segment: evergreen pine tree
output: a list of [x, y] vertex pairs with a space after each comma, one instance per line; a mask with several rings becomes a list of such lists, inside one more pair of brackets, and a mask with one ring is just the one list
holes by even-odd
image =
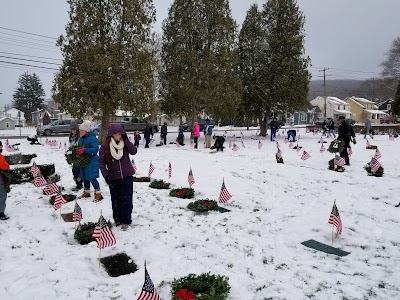
[[263, 16], [264, 28], [266, 35], [265, 49], [266, 53], [266, 67], [263, 71], [261, 78], [263, 82], [262, 90], [264, 91], [263, 100], [264, 123], [259, 130], [263, 133], [268, 118], [271, 113], [277, 114], [289, 112], [293, 112], [294, 110], [304, 108], [307, 104], [308, 85], [311, 76], [307, 69], [311, 59], [305, 56], [304, 45], [305, 34], [304, 31], [304, 25], [305, 19], [297, 4], [296, 0], [269, 0], [263, 7]]
[[111, 116], [118, 109], [128, 110], [136, 114], [150, 113], [154, 105], [154, 48], [152, 47], [151, 26], [155, 19], [155, 12], [152, 0], [137, 1], [133, 0], [67, 0], [70, 6], [69, 17], [65, 35], [59, 38], [57, 43], [60, 47], [64, 58], [60, 72], [56, 75], [53, 87], [53, 97], [62, 107], [74, 116], [80, 117], [91, 111], [102, 113], [102, 135], [106, 129]]
[[163, 32], [162, 59], [163, 67], [160, 74], [161, 86], [160, 94], [162, 110], [168, 114], [183, 115], [194, 120], [201, 111], [205, 110], [207, 114], [220, 117], [228, 116], [234, 114], [240, 99], [241, 84], [237, 74], [238, 58], [235, 49], [236, 24], [231, 16], [228, 0], [175, 0], [170, 8], [168, 17], [163, 24]]
[[13, 95], [13, 107], [22, 111], [27, 123], [31, 125], [32, 119], [31, 113], [39, 108], [43, 107], [44, 98], [45, 94], [42, 84], [38, 76], [34, 73], [31, 75], [26, 72], [19, 77], [18, 82], [18, 87], [15, 91]]
[[399, 80], [396, 93], [393, 104], [392, 109], [392, 115], [400, 115], [400, 80]]

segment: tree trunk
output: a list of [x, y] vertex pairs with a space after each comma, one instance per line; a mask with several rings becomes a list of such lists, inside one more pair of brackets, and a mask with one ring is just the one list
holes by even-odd
[[107, 135], [108, 125], [110, 121], [110, 113], [103, 110], [103, 112], [101, 122], [101, 130], [99, 136], [99, 144], [101, 144], [104, 142]]
[[260, 131], [260, 136], [261, 136], [265, 137], [267, 132], [267, 114], [263, 115], [265, 116], [260, 115], [259, 119]]

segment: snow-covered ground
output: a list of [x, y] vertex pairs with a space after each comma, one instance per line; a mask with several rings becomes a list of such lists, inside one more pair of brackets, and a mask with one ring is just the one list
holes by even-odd
[[[133, 226], [126, 232], [113, 228], [118, 244], [102, 251], [102, 257], [125, 251], [141, 267], [136, 273], [114, 278], [109, 277], [103, 268], [98, 268], [96, 242], [81, 247], [73, 238], [74, 224], [62, 222], [59, 211], [55, 212], [39, 189], [28, 183], [13, 186], [8, 198], [6, 213], [12, 218], [0, 224], [0, 299], [136, 299], [140, 292], [144, 278], [143, 261], [147, 261], [148, 271], [164, 300], [171, 300], [169, 283], [174, 279], [193, 273], [209, 272], [228, 276], [231, 287], [229, 300], [298, 299], [400, 299], [400, 209], [393, 206], [399, 202], [399, 140], [389, 141], [388, 136], [377, 136], [370, 144], [378, 145], [382, 155], [380, 161], [386, 170], [383, 178], [368, 177], [363, 168], [375, 151], [365, 149], [365, 141], [358, 135], [350, 165], [343, 174], [327, 170], [328, 160], [334, 156], [329, 153], [320, 154], [319, 136], [302, 131], [299, 144], [312, 156], [308, 161], [302, 161], [299, 154], [283, 143], [283, 137], [279, 138], [285, 164], [276, 164], [274, 155], [276, 151], [276, 144], [262, 138], [263, 146], [259, 151], [257, 147], [258, 141], [250, 139], [251, 132], [245, 130], [244, 149], [239, 138], [235, 141], [241, 149], [235, 152], [227, 148], [219, 154], [203, 148], [203, 136], [200, 140], [200, 149], [195, 150], [188, 145], [178, 148], [174, 145], [144, 149], [142, 143], [135, 158], [139, 176], [147, 176], [150, 161], [156, 166], [152, 178], [168, 180], [168, 162], [172, 163], [172, 183], [174, 187], [188, 186], [187, 177], [191, 166], [195, 179], [196, 199], [207, 198], [217, 199], [223, 178], [233, 198], [225, 206], [231, 213], [212, 212], [207, 215], [197, 215], [185, 208], [191, 200], [168, 197], [168, 191], [151, 189], [146, 183], [134, 183], [134, 199]], [[73, 186], [71, 170], [64, 158], [64, 150], [53, 150], [46, 146], [30, 146], [24, 139], [19, 149], [24, 153], [37, 153], [36, 163], [55, 163], [57, 173], [62, 176], [61, 182], [68, 192]], [[313, 239], [327, 244], [331, 243], [331, 227], [327, 222], [335, 199], [343, 222], [343, 234], [335, 240], [334, 245], [352, 254], [342, 258], [314, 251], [301, 245], [303, 241]], [[102, 178], [100, 182], [105, 199], [97, 204], [87, 200], [79, 200], [85, 222], [97, 221], [101, 208], [107, 220], [112, 216], [109, 190]], [[61, 212], [72, 212], [74, 203], [66, 203]], [[168, 136], [169, 142], [176, 138], [176, 134]], [[66, 138], [55, 138], [63, 144]]]

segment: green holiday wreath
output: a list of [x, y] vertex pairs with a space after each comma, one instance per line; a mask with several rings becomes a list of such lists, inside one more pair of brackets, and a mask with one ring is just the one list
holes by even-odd
[[144, 177], [133, 177], [133, 182], [148, 182], [152, 181], [150, 179], [150, 177], [147, 177], [143, 176]]
[[74, 238], [82, 245], [88, 244], [93, 241], [93, 240], [92, 236], [97, 223], [88, 222], [90, 223], [85, 223], [78, 226], [74, 234]]
[[381, 165], [379, 168], [375, 173], [371, 173], [370, 163], [367, 163], [365, 167], [364, 165], [364, 168], [367, 172], [369, 176], [380, 177], [382, 177], [384, 173], [384, 169]]
[[367, 148], [365, 149], [375, 149], [379, 148], [375, 145], [370, 145], [365, 147]]
[[208, 273], [204, 273], [197, 276], [194, 274], [189, 274], [188, 276], [178, 279], [174, 279], [171, 285], [172, 300], [191, 299], [200, 300], [226, 300], [230, 291], [229, 278], [225, 276], [215, 275]]
[[170, 196], [175, 197], [187, 199], [194, 198], [194, 189], [190, 188], [179, 188], [177, 189], [172, 189], [169, 194]]
[[157, 189], [169, 189], [170, 183], [166, 182], [162, 180], [155, 180], [150, 183], [149, 187]]
[[207, 212], [211, 210], [218, 210], [218, 205], [216, 201], [207, 199], [202, 199], [192, 202], [190, 202], [187, 207], [189, 209], [196, 212]]
[[336, 139], [331, 142], [327, 150], [328, 152], [333, 153], [339, 153], [343, 152], [343, 151], [345, 147], [345, 141], [341, 139]]
[[65, 153], [65, 158], [66, 156], [67, 163], [73, 165], [74, 168], [79, 168], [87, 166], [90, 160], [90, 156], [88, 154], [84, 154], [80, 155], [76, 154], [76, 151], [82, 148], [82, 145], [74, 145], [69, 147], [67, 151]]
[[[62, 196], [64, 196], [64, 197], [67, 201], [68, 202], [74, 201], [76, 199], [76, 195], [70, 194], [66, 194]], [[54, 205], [55, 199], [56, 196], [54, 195], [50, 197], [49, 202], [52, 205]]]

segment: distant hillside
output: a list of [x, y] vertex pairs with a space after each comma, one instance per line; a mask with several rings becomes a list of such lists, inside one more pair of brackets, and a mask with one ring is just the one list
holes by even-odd
[[[339, 80], [326, 80], [327, 92], [327, 96], [334, 96], [343, 99], [350, 96], [356, 96], [361, 97], [379, 102], [390, 98], [394, 98], [397, 87], [397, 82], [392, 80], [375, 79], [361, 80], [350, 80], [343, 79]], [[309, 100], [311, 100], [318, 96], [324, 96], [324, 85], [323, 80], [311, 80], [309, 87]]]

